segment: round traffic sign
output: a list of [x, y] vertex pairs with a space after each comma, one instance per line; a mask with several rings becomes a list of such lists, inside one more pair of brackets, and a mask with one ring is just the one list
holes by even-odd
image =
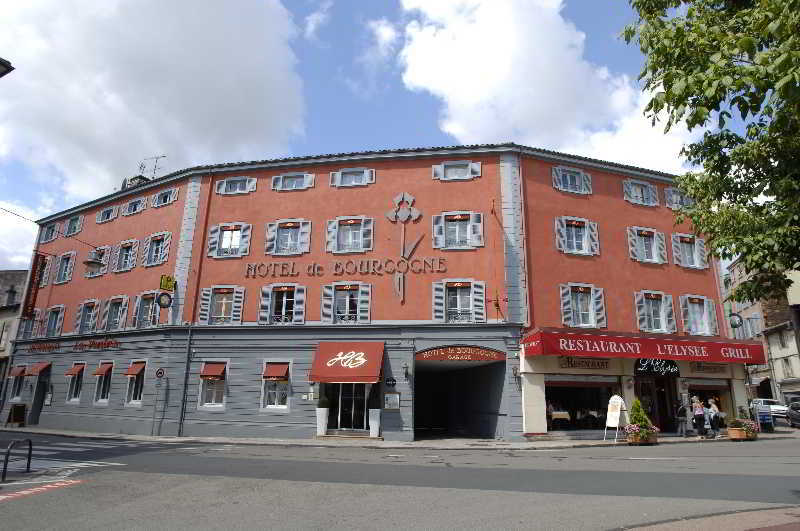
[[163, 292], [157, 296], [157, 304], [162, 308], [167, 308], [171, 305], [172, 301], [172, 297], [169, 293]]
[[155, 372], [155, 374], [156, 378], [160, 379], [164, 377], [165, 375], [165, 369], [163, 368], [158, 368]]

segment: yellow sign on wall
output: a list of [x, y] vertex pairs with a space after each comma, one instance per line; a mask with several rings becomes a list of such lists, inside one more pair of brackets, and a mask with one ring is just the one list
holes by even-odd
[[162, 275], [160, 278], [160, 290], [165, 291], [170, 291], [170, 292], [174, 291], [176, 283], [174, 277], [167, 275]]

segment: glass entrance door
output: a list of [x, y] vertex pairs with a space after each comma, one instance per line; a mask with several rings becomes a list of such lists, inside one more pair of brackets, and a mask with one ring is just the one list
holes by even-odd
[[663, 431], [672, 431], [675, 425], [674, 420], [676, 397], [675, 379], [670, 377], [645, 377], [637, 376], [635, 382], [635, 396], [640, 399], [643, 409], [653, 423]]
[[367, 398], [371, 384], [347, 383], [328, 384], [327, 389], [330, 404], [328, 428], [334, 430], [369, 430], [367, 407]]

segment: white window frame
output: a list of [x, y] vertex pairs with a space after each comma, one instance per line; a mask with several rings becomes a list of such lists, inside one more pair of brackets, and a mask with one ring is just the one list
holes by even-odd
[[[209, 250], [213, 236], [209, 235], [206, 246], [208, 256], [215, 259], [234, 259], [249, 255], [252, 243], [253, 231], [252, 225], [241, 221], [235, 222], [222, 222], [215, 225], [216, 231], [216, 247], [213, 251]], [[239, 245], [235, 254], [231, 253], [227, 254], [222, 253], [223, 233], [229, 230], [235, 230], [239, 232]], [[248, 228], [249, 234], [245, 235], [245, 228]]]
[[[64, 236], [72, 236], [81, 232], [82, 228], [82, 215], [76, 215], [72, 216], [65, 221], [65, 232]], [[71, 222], [75, 219], [77, 225], [74, 231], [69, 230]]]
[[[93, 333], [96, 329], [96, 320], [99, 315], [99, 307], [100, 303], [98, 299], [89, 299], [83, 301], [80, 306], [80, 314], [78, 318], [79, 325], [77, 330], [74, 330], [74, 333], [81, 334]], [[92, 313], [95, 313], [95, 328], [87, 327], [87, 330], [84, 330], [84, 317], [86, 316], [86, 312], [89, 307], [93, 310], [90, 312], [87, 324], [91, 324], [92, 317]]]
[[[472, 288], [472, 282], [468, 281], [450, 281], [445, 282], [445, 303], [444, 307], [445, 313], [445, 323], [471, 323], [475, 321]], [[455, 289], [459, 290], [464, 289], [468, 290], [468, 296], [466, 309], [461, 308], [461, 299], [457, 291], [458, 308], [452, 309], [449, 303], [449, 297], [448, 290]], [[453, 310], [460, 314], [465, 313], [469, 314], [468, 319], [451, 319], [450, 315]], [[448, 286], [448, 284], [462, 284], [458, 286]]]
[[[59, 255], [56, 265], [56, 273], [53, 282], [54, 285], [63, 284], [69, 282], [71, 279], [71, 269], [74, 269], [74, 263], [71, 262], [75, 259], [75, 252], [72, 251]], [[62, 264], [64, 263], [64, 259], [67, 259], [66, 265], [66, 269], [63, 276], [61, 274]]]
[[[118, 244], [119, 248], [113, 268], [115, 273], [127, 272], [130, 271], [136, 267], [137, 257], [134, 253], [134, 246], [137, 254], [138, 254], [138, 240], [133, 239], [123, 241]], [[131, 254], [126, 267], [122, 268], [120, 266], [120, 258], [122, 255], [123, 248], [131, 248]]]
[[121, 318], [124, 316], [118, 314], [118, 326], [114, 328], [109, 328], [112, 304], [115, 302], [119, 302], [120, 306], [120, 313], [121, 311], [125, 300], [124, 296], [116, 296], [108, 299], [106, 303], [108, 306], [108, 313], [106, 316], [106, 321], [103, 325], [103, 332], [109, 332], [113, 331], [122, 330], [126, 327], [127, 316], [126, 314], [124, 322]]
[[[667, 252], [666, 248], [667, 244], [666, 239], [664, 234], [654, 228], [650, 227], [631, 226], [629, 229], [634, 231], [636, 239], [635, 244], [638, 250], [640, 248], [644, 251], [644, 245], [639, 246], [639, 244], [643, 237], [639, 232], [647, 232], [652, 234], [652, 258], [648, 259], [643, 255], [634, 259], [639, 262], [653, 264], [660, 264], [668, 262]], [[660, 259], [658, 246], [659, 234], [663, 240], [665, 248], [664, 251], [664, 260]]]
[[[707, 257], [702, 255], [697, 242], [702, 242], [703, 248], [705, 248], [705, 240], [693, 234], [681, 233], [673, 233], [673, 262], [678, 266], [690, 269], [697, 269], [701, 270], [709, 268]], [[692, 252], [693, 264], [690, 265], [685, 263], [685, 257], [686, 255], [684, 247], [685, 242], [680, 240], [686, 238], [691, 238], [692, 242], [691, 246]], [[681, 259], [680, 264], [677, 260], [674, 247], [675, 244], [674, 237], [678, 237], [678, 243], [681, 247]]]
[[115, 367], [115, 361], [110, 359], [108, 360], [99, 360], [97, 367], [99, 368], [104, 364], [111, 364], [112, 367], [107, 376], [108, 379], [108, 394], [106, 398], [99, 398], [100, 394], [102, 391], [102, 381], [106, 376], [95, 376], [95, 388], [93, 394], [93, 405], [98, 406], [108, 406], [111, 394], [113, 381], [113, 375]]
[[[332, 310], [333, 324], [358, 324], [358, 319], [360, 283], [339, 283], [334, 285], [334, 290], [332, 302], [333, 303]], [[336, 304], [337, 298], [336, 296], [337, 292], [346, 292], [350, 293], [355, 291], [355, 313], [351, 312], [350, 303], [351, 299], [348, 295], [347, 302], [347, 316], [353, 316], [353, 319], [342, 319], [337, 312]], [[340, 286], [349, 286], [349, 289], [336, 289]]]
[[[480, 162], [469, 160], [451, 160], [449, 161], [444, 161], [438, 164], [432, 165], [432, 179], [446, 182], [459, 181], [466, 181], [481, 177], [482, 171], [482, 163]], [[466, 175], [461, 177], [452, 177], [448, 178], [446, 170], [448, 166], [465, 166], [467, 167]]]
[[[296, 302], [295, 296], [296, 292], [296, 285], [274, 285], [274, 284], [269, 287], [271, 292], [270, 299], [270, 313], [269, 324], [292, 324], [294, 313], [294, 306]], [[293, 304], [292, 305], [292, 311], [288, 314], [289, 321], [275, 321], [276, 314], [276, 307], [279, 293], [287, 293], [291, 291]], [[283, 313], [280, 314], [282, 319], [284, 319], [288, 316]], [[282, 311], [285, 308], [285, 296], [284, 298]], [[292, 289], [280, 289], [276, 290], [276, 288], [287, 288], [287, 287]]]
[[[151, 234], [143, 240], [147, 248], [142, 257], [142, 265], [145, 267], [152, 267], [161, 265], [165, 263], [169, 260], [169, 255], [172, 237], [172, 233], [168, 231], [163, 231], [161, 232]], [[161, 241], [161, 246], [159, 254], [155, 259], [151, 261], [152, 249], [153, 249], [152, 245], [154, 241]], [[165, 254], [164, 249], [168, 249]]]
[[[198, 376], [199, 380], [197, 406], [197, 410], [220, 411], [224, 411], [226, 407], [227, 403], [228, 386], [227, 384], [229, 377], [231, 366], [230, 358], [203, 358]], [[206, 386], [206, 379], [199, 376], [204, 368], [206, 363], [225, 363], [225, 377], [223, 381], [222, 403], [204, 403], [204, 398]]]
[[[376, 170], [364, 167], [352, 167], [350, 168], [341, 168], [336, 171], [330, 172], [330, 186], [334, 188], [350, 188], [363, 187], [376, 183]], [[362, 182], [350, 184], [342, 184], [342, 173], [357, 173], [362, 172]]]
[[[117, 206], [112, 206], [101, 209], [96, 216], [96, 223], [99, 224], [107, 223], [116, 219], [118, 210]], [[108, 219], [104, 220], [102, 219], [103, 215], [106, 211], [110, 211], [110, 215]]]
[[[58, 337], [62, 335], [63, 327], [63, 322], [65, 309], [65, 305], [57, 305], [51, 307], [47, 309], [45, 316], [44, 328], [42, 337]], [[56, 333], [50, 334], [50, 329], [49, 325], [50, 321], [50, 315], [57, 310], [60, 313], [56, 318], [56, 323], [57, 323], [59, 318], [62, 320], [61, 330], [55, 330]], [[59, 326], [56, 324], [56, 329]]]
[[[279, 256], [289, 256], [301, 254], [303, 252], [300, 245], [300, 230], [301, 228], [299, 224], [295, 227], [283, 227], [279, 224], [276, 229], [275, 248], [275, 252], [272, 254]], [[286, 231], [289, 230], [296, 232], [295, 245], [295, 249], [284, 250], [280, 249], [281, 231]]]
[[[474, 211], [446, 211], [432, 217], [432, 230], [434, 241], [434, 246], [438, 245], [436, 242], [436, 218], [441, 217], [442, 228], [443, 234], [441, 235], [443, 243], [440, 247], [434, 247], [444, 251], [450, 251], [473, 250], [484, 246], [485, 239], [484, 234], [484, 216], [482, 212]], [[449, 245], [447, 241], [447, 226], [448, 222], [447, 218], [452, 216], [466, 216], [467, 227], [466, 225], [466, 243], [462, 245]], [[478, 226], [479, 230], [474, 236], [472, 233], [473, 226]], [[477, 222], [472, 220], [479, 216], [481, 221]]]
[[[278, 175], [272, 176], [272, 190], [283, 192], [290, 192], [306, 190], [314, 187], [315, 183], [315, 174], [311, 173], [297, 172], [291, 172]], [[290, 188], [286, 187], [284, 181], [287, 179], [294, 179], [301, 178], [303, 182], [303, 186]]]
[[[568, 284], [570, 288], [570, 300], [572, 304], [572, 312], [573, 320], [572, 327], [579, 328], [597, 328], [597, 320], [594, 309], [593, 304], [592, 289], [595, 287], [591, 284], [574, 283], [570, 282]], [[589, 323], [584, 323], [576, 324], [574, 317], [576, 314], [573, 295], [575, 292], [574, 288], [588, 288], [588, 303]], [[584, 293], [578, 292], [582, 295]]]
[[[684, 323], [684, 331], [692, 335], [713, 336], [714, 334], [712, 319], [716, 320], [716, 314], [712, 317], [706, 309], [709, 299], [713, 304], [712, 311], [716, 311], [716, 301], [709, 297], [695, 294], [684, 294], [680, 297], [686, 297], [689, 312], [688, 329], [686, 327], [686, 323]], [[692, 330], [692, 317], [691, 313], [692, 303], [689, 299], [691, 298], [700, 299], [703, 301], [703, 330], [699, 332]], [[682, 315], [682, 308], [680, 308], [681, 313]]]
[[[239, 175], [241, 176], [232, 176], [216, 181], [215, 186], [216, 193], [219, 195], [244, 195], [256, 191], [257, 185], [257, 178]], [[244, 190], [237, 189], [232, 191], [227, 190], [229, 182], [244, 182]]]
[[83, 365], [83, 369], [80, 373], [81, 386], [77, 396], [72, 396], [73, 387], [73, 383], [75, 380], [76, 376], [69, 376], [69, 379], [67, 383], [67, 393], [65, 402], [68, 404], [80, 404], [81, 398], [85, 384], [88, 365], [86, 361], [74, 361], [71, 366]]
[[[154, 208], [158, 208], [169, 205], [177, 200], [178, 194], [178, 187], [166, 189], [155, 193], [152, 198], [151, 205]], [[159, 198], [166, 195], [166, 201], [159, 202]]]
[[[554, 166], [551, 171], [553, 182], [553, 187], [561, 191], [575, 194], [588, 195], [592, 195], [592, 179], [590, 174], [579, 168], [564, 166]], [[565, 178], [569, 175], [574, 175], [576, 179], [576, 188], [571, 188], [565, 185]]]
[[[635, 205], [652, 207], [659, 206], [658, 187], [651, 183], [643, 180], [631, 179], [627, 179], [623, 181], [623, 198], [630, 203]], [[647, 202], [646, 200], [639, 201], [634, 198], [633, 194], [626, 194], [625, 191], [626, 183], [630, 186], [640, 186], [649, 191], [648, 194], [652, 194], [654, 201]]]
[[[660, 316], [659, 316], [661, 327], [657, 329], [655, 328], [645, 328], [639, 330], [651, 333], [675, 333], [669, 329], [669, 324], [667, 318], [667, 311], [670, 304], [675, 304], [672, 299], [667, 300], [668, 294], [662, 291], [648, 290], [641, 290], [638, 292], [642, 295], [644, 303], [645, 311], [647, 310], [647, 301], [652, 299], [648, 299], [647, 294], [655, 295], [659, 296], [661, 301]], [[634, 300], [634, 313], [636, 316], [638, 327], [638, 310], [635, 303], [635, 297]], [[673, 309], [673, 319], [677, 322], [674, 306]], [[675, 323], [676, 330], [677, 332], [677, 323]]]
[[[41, 232], [40, 243], [47, 243], [52, 241], [58, 238], [59, 232], [59, 223], [51, 223], [42, 227]], [[47, 237], [47, 232], [52, 228], [53, 232], [50, 238]]]
[[[591, 229], [589, 220], [587, 219], [568, 216], [560, 216], [565, 222], [565, 247], [563, 252], [568, 254], [587, 255], [592, 255], [590, 248], [589, 233]], [[582, 250], [574, 249], [570, 249], [568, 244], [569, 240], [568, 235], [570, 224], [569, 222], [578, 222], [583, 224]]]
[[[276, 413], [287, 413], [291, 412], [292, 392], [293, 360], [288, 358], [264, 358], [262, 361], [262, 376], [261, 394], [259, 404], [259, 409], [261, 412]], [[289, 363], [289, 374], [287, 384], [287, 394], [286, 405], [282, 406], [278, 405], [266, 405], [267, 393], [267, 383], [270, 381], [263, 378], [263, 374], [268, 363]]]
[[[145, 195], [141, 197], [133, 198], [125, 204], [122, 213], [123, 216], [131, 216], [140, 213], [147, 208], [148, 199]], [[138, 201], [140, 206], [137, 210], [131, 212], [129, 210], [131, 205]]]
[[[157, 302], [157, 298], [160, 292], [157, 290], [150, 290], [145, 292], [140, 293], [138, 297], [138, 308], [134, 306], [136, 325], [135, 329], [153, 328], [160, 325], [161, 309]], [[145, 299], [152, 299], [152, 304], [148, 321], [148, 324], [143, 325], [142, 315], [143, 303]]]
[[[211, 298], [209, 306], [209, 320], [208, 324], [218, 326], [235, 324], [233, 321], [233, 309], [235, 297], [235, 286], [213, 286], [211, 294]], [[229, 291], [230, 297], [230, 314], [227, 321], [221, 322], [214, 322], [214, 309], [215, 295], [221, 294], [222, 290]], [[227, 317], [225, 315], [216, 317]]]
[[[366, 216], [340, 216], [331, 221], [336, 221], [335, 244], [335, 249], [331, 252], [334, 254], [349, 254], [364, 253], [374, 249], [375, 239], [375, 226], [374, 219]], [[355, 225], [356, 224], [360, 225], [359, 233], [361, 236], [358, 249], [340, 249], [339, 245], [340, 229], [341, 226]], [[370, 239], [371, 245], [369, 248], [364, 245], [364, 227], [368, 219], [370, 221], [372, 234]], [[351, 222], [356, 220], [358, 223]], [[327, 249], [327, 241], [326, 246]]]
[[[9, 397], [9, 402], [15, 402], [13, 403], [21, 402], [24, 392], [25, 378], [26, 378], [25, 374], [28, 368], [28, 364], [14, 364], [9, 367], [12, 368], [24, 367], [23, 373], [19, 376], [14, 377], [10, 376], [7, 378], [12, 381], [8, 385], [10, 390]], [[15, 394], [18, 386], [19, 393]], [[16, 385], [19, 380], [19, 386]]]
[[127, 380], [126, 390], [124, 406], [127, 407], [141, 407], [143, 403], [143, 399], [147, 368], [148, 364], [148, 359], [144, 358], [139, 358], [135, 359], [131, 359], [129, 363], [128, 368], [132, 367], [136, 363], [144, 363], [145, 365], [141, 375], [142, 383], [140, 391], [141, 394], [138, 400], [131, 399], [132, 394], [135, 390], [135, 384], [136, 376], [126, 376]]

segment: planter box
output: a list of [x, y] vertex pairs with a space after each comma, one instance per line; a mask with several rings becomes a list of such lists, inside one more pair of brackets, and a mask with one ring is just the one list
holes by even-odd
[[727, 431], [729, 439], [733, 441], [737, 441], [756, 440], [758, 436], [757, 432], [749, 436], [743, 428], [728, 428]]
[[629, 445], [653, 445], [658, 444], [658, 438], [657, 434], [653, 433], [646, 437], [642, 437], [635, 435], [627, 435], [627, 441]]

